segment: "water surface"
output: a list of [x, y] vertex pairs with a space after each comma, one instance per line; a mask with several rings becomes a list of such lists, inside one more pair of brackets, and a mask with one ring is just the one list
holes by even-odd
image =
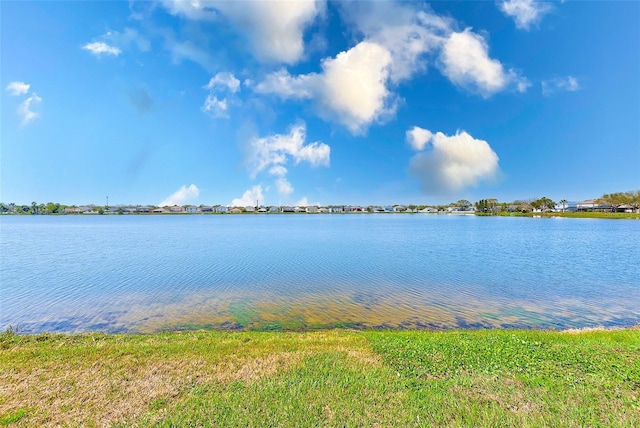
[[631, 220], [489, 217], [410, 214], [254, 215], [84, 216], [0, 216], [0, 328], [15, 327], [24, 332], [79, 332], [97, 330], [111, 332], [142, 332], [192, 328], [249, 329], [318, 328], [336, 326], [363, 328], [570, 328], [628, 326], [640, 323], [640, 222]]

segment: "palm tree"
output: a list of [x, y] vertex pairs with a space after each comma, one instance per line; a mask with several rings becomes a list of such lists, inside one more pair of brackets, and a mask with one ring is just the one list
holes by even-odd
[[565, 212], [565, 208], [568, 201], [565, 199], [563, 199], [559, 201], [562, 205], [562, 210], [563, 214]]

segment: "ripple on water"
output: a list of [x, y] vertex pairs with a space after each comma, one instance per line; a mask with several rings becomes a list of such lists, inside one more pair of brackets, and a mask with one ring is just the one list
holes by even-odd
[[[3, 296], [0, 306], [0, 326], [23, 325], [26, 332], [55, 331], [153, 331], [176, 328], [267, 329], [294, 329], [345, 326], [360, 328], [574, 328], [605, 325], [631, 325], [640, 322], [639, 247], [625, 243], [640, 241], [638, 222], [597, 221], [593, 222], [408, 215], [348, 216], [186, 216], [2, 217], [0, 247]], [[619, 251], [612, 253], [610, 242], [620, 242]]]

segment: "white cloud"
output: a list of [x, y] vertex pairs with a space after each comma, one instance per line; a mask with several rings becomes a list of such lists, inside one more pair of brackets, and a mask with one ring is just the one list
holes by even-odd
[[450, 35], [444, 45], [440, 55], [441, 65], [441, 71], [453, 83], [472, 92], [475, 92], [486, 98], [505, 89], [512, 83], [516, 85], [516, 89], [522, 92], [528, 87], [528, 81], [516, 74], [514, 70], [505, 71], [502, 65], [498, 60], [492, 59], [488, 56], [488, 45], [484, 38], [467, 28], [462, 32], [455, 32]]
[[219, 99], [214, 93], [215, 91], [222, 92], [228, 91], [234, 94], [240, 89], [240, 82], [232, 73], [226, 72], [219, 72], [209, 80], [208, 84], [202, 87], [210, 91], [201, 109], [204, 112], [209, 114], [214, 118], [229, 118], [229, 104], [237, 103], [239, 102], [233, 95], [230, 95], [230, 101], [226, 98]]
[[428, 54], [440, 48], [447, 34], [451, 32], [452, 20], [417, 9], [411, 5], [385, 1], [362, 2], [364, 1], [344, 2], [339, 4], [343, 16], [348, 23], [364, 36], [365, 40], [373, 42], [385, 47], [391, 53], [390, 80], [395, 83], [412, 77], [415, 73], [426, 71]]
[[213, 76], [204, 88], [212, 91], [215, 89], [227, 89], [233, 93], [235, 93], [239, 90], [240, 86], [240, 82], [232, 73], [228, 72], [220, 72]]
[[499, 3], [498, 6], [503, 13], [513, 18], [518, 29], [529, 30], [532, 24], [536, 24], [541, 20], [543, 16], [553, 10], [553, 6], [549, 3], [532, 0], [507, 0]]
[[201, 109], [204, 112], [209, 114], [215, 118], [228, 118], [228, 104], [226, 98], [220, 99], [213, 95], [208, 95]]
[[280, 177], [275, 181], [278, 192], [283, 195], [287, 195], [291, 194], [294, 190], [294, 189], [290, 182], [284, 177]]
[[104, 54], [106, 55], [117, 56], [121, 54], [121, 50], [117, 47], [111, 46], [103, 42], [91, 42], [93, 43], [88, 43], [82, 46], [82, 49], [86, 50], [95, 55], [99, 57]]
[[17, 96], [22, 95], [28, 93], [28, 92], [30, 88], [30, 84], [26, 84], [25, 82], [14, 81], [9, 83], [6, 88], [10, 95]]
[[268, 75], [253, 88], [256, 93], [278, 95], [281, 99], [312, 100], [318, 115], [324, 119], [342, 124], [353, 134], [363, 134], [372, 123], [382, 122], [395, 114], [398, 98], [394, 90], [397, 85], [426, 70], [429, 63], [436, 63], [443, 74], [456, 85], [486, 98], [509, 87], [524, 93], [531, 83], [512, 69], [506, 70], [499, 61], [488, 56], [488, 45], [484, 38], [468, 29], [461, 32], [453, 32], [455, 21], [418, 9], [415, 5], [381, 2], [350, 2], [338, 3], [338, 7], [347, 26], [355, 29], [354, 37], [364, 39], [353, 47], [332, 58], [325, 58], [322, 62], [322, 72], [293, 75], [283, 68]]
[[289, 160], [293, 159], [294, 163], [306, 162], [313, 166], [329, 166], [330, 158], [330, 147], [324, 143], [316, 142], [305, 144], [306, 134], [306, 128], [304, 124], [298, 124], [291, 127], [288, 134], [277, 134], [262, 138], [255, 137], [250, 139], [247, 146], [248, 152], [248, 158], [247, 162], [251, 178], [255, 178], [261, 172], [268, 168], [268, 174], [275, 177], [275, 184], [279, 194], [288, 195], [292, 193], [294, 189], [286, 176], [288, 172], [285, 166]]
[[369, 42], [361, 42], [353, 48], [339, 54], [333, 59], [324, 60], [322, 66], [324, 71], [321, 83], [321, 111], [326, 115], [342, 123], [354, 134], [360, 133], [371, 123], [395, 112], [395, 106], [390, 103], [390, 91], [386, 88], [386, 83], [389, 76], [391, 60], [390, 52], [385, 48], [377, 44]]
[[157, 205], [159, 206], [164, 206], [183, 205], [189, 203], [198, 198], [200, 192], [196, 185], [192, 184], [188, 186], [184, 185], [179, 189], [164, 200]]
[[253, 1], [201, 0], [188, 1], [174, 0], [163, 0], [163, 5], [173, 14], [180, 14], [189, 19], [221, 21], [223, 15], [237, 29], [238, 33], [248, 40], [252, 53], [259, 61], [268, 62], [280, 62], [290, 64], [298, 62], [304, 56], [304, 31], [318, 16], [324, 12], [325, 0], [309, 0], [285, 1], [273, 0]]
[[244, 192], [240, 198], [233, 199], [229, 205], [239, 207], [251, 206], [255, 206], [256, 202], [260, 205], [264, 204], [263, 190], [261, 185], [257, 185]]
[[266, 76], [264, 80], [255, 86], [255, 92], [263, 94], [276, 94], [284, 99], [302, 99], [313, 98], [316, 84], [317, 86], [318, 75], [314, 73], [304, 75], [300, 75], [295, 77], [290, 75], [285, 69], [281, 69]]
[[[410, 161], [409, 173], [418, 177], [425, 192], [431, 194], [453, 193], [467, 187], [477, 185], [479, 181], [493, 179], [499, 170], [498, 163], [498, 157], [486, 141], [474, 138], [464, 131], [448, 136], [440, 132], [434, 134], [427, 130], [421, 136], [431, 135], [421, 147], [425, 148], [429, 145], [428, 150], [416, 154]], [[420, 128], [414, 127], [413, 131]]]
[[324, 143], [316, 142], [305, 144], [306, 134], [306, 128], [304, 124], [299, 124], [291, 127], [289, 134], [277, 134], [262, 138], [255, 137], [250, 140], [248, 145], [249, 155], [248, 164], [252, 178], [268, 167], [271, 167], [271, 171], [273, 175], [282, 176], [283, 169], [274, 167], [283, 167], [287, 163], [289, 158], [293, 158], [295, 164], [302, 162], [306, 162], [314, 166], [328, 166], [330, 161], [330, 147]]
[[33, 94], [29, 97], [22, 103], [18, 107], [17, 112], [21, 119], [21, 125], [24, 126], [31, 122], [39, 117], [39, 112], [34, 111], [39, 105], [42, 101], [42, 98], [35, 93], [31, 93]]
[[572, 92], [578, 91], [580, 87], [578, 79], [572, 76], [568, 76], [563, 78], [557, 78], [546, 80], [541, 82], [542, 90], [543, 95], [548, 96], [555, 92], [567, 91]]
[[417, 151], [423, 150], [424, 148], [434, 135], [431, 132], [431, 131], [415, 126], [406, 132], [406, 136], [407, 140], [413, 149]]
[[395, 106], [391, 92], [387, 88], [390, 70], [391, 54], [386, 48], [375, 43], [365, 41], [346, 51], [342, 52], [334, 58], [328, 58], [322, 61], [323, 73], [312, 73], [294, 77], [282, 69], [270, 75], [262, 82], [256, 86], [256, 92], [267, 94], [274, 93], [285, 99], [290, 98], [302, 99], [313, 98], [320, 115], [326, 119], [336, 121], [344, 125], [354, 134], [362, 134], [372, 122], [381, 120], [395, 113]]

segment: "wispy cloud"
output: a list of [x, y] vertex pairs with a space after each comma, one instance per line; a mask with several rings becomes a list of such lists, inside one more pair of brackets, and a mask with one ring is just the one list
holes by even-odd
[[415, 155], [410, 161], [409, 172], [418, 178], [425, 193], [430, 194], [446, 194], [455, 192], [471, 186], [477, 185], [480, 181], [494, 178], [499, 171], [497, 155], [486, 141], [475, 138], [462, 130], [451, 136], [447, 136], [441, 132], [434, 133], [425, 129], [414, 127], [407, 134], [407, 140], [414, 149], [419, 151], [430, 148]]
[[228, 118], [228, 104], [226, 98], [220, 99], [213, 95], [208, 95], [201, 109], [203, 112], [208, 113], [211, 117], [216, 118]]
[[17, 112], [21, 119], [21, 125], [24, 126], [31, 122], [40, 116], [40, 115], [36, 110], [41, 102], [42, 102], [42, 98], [37, 95], [36, 93], [32, 93], [32, 95], [19, 105]]
[[[205, 100], [201, 110], [214, 118], [229, 118], [229, 104], [237, 104], [240, 102], [232, 95], [240, 90], [240, 82], [231, 72], [219, 72], [209, 80], [208, 84], [202, 88], [209, 90], [209, 94]], [[216, 93], [223, 93], [230, 94], [230, 98], [224, 97], [219, 99]]]
[[98, 57], [105, 55], [112, 56], [116, 56], [116, 57], [120, 55], [122, 51], [118, 48], [114, 46], [111, 46], [104, 42], [91, 42], [93, 43], [88, 43], [82, 46], [82, 49], [88, 51], [94, 55]]
[[188, 186], [184, 185], [179, 189], [164, 200], [157, 205], [159, 206], [164, 206], [183, 205], [192, 202], [198, 198], [200, 192], [196, 185], [192, 184]]
[[556, 92], [565, 92], [563, 91], [573, 92], [578, 91], [580, 87], [578, 80], [572, 76], [568, 76], [566, 77], [562, 77], [541, 81], [542, 92], [544, 96], [548, 96]]
[[207, 85], [204, 86], [205, 89], [211, 90], [224, 89], [228, 90], [233, 93], [236, 93], [240, 88], [240, 81], [235, 77], [233, 73], [227, 72], [220, 72], [213, 76], [210, 80]]
[[261, 206], [264, 202], [263, 189], [261, 185], [256, 185], [244, 192], [240, 198], [233, 199], [229, 205], [239, 207], [251, 206], [255, 206], [256, 202]]
[[504, 14], [514, 19], [517, 28], [527, 30], [529, 30], [533, 24], [539, 23], [543, 16], [552, 11], [554, 6], [549, 3], [532, 0], [506, 0], [498, 3], [498, 7]]
[[288, 171], [285, 165], [292, 159], [295, 165], [304, 162], [314, 167], [319, 166], [329, 166], [330, 160], [330, 146], [321, 142], [316, 142], [305, 144], [306, 136], [306, 126], [301, 123], [291, 127], [288, 134], [276, 134], [262, 138], [256, 137], [251, 138], [247, 144], [248, 156], [247, 161], [250, 177], [254, 178], [263, 171], [268, 169], [268, 174], [274, 177], [276, 186], [280, 194], [287, 195], [293, 192], [293, 187], [286, 177]]
[[17, 81], [13, 81], [15, 82], [10, 82], [6, 87], [6, 89], [9, 93], [10, 95], [17, 96], [22, 95], [28, 93], [30, 86], [31, 85], [24, 82]]

